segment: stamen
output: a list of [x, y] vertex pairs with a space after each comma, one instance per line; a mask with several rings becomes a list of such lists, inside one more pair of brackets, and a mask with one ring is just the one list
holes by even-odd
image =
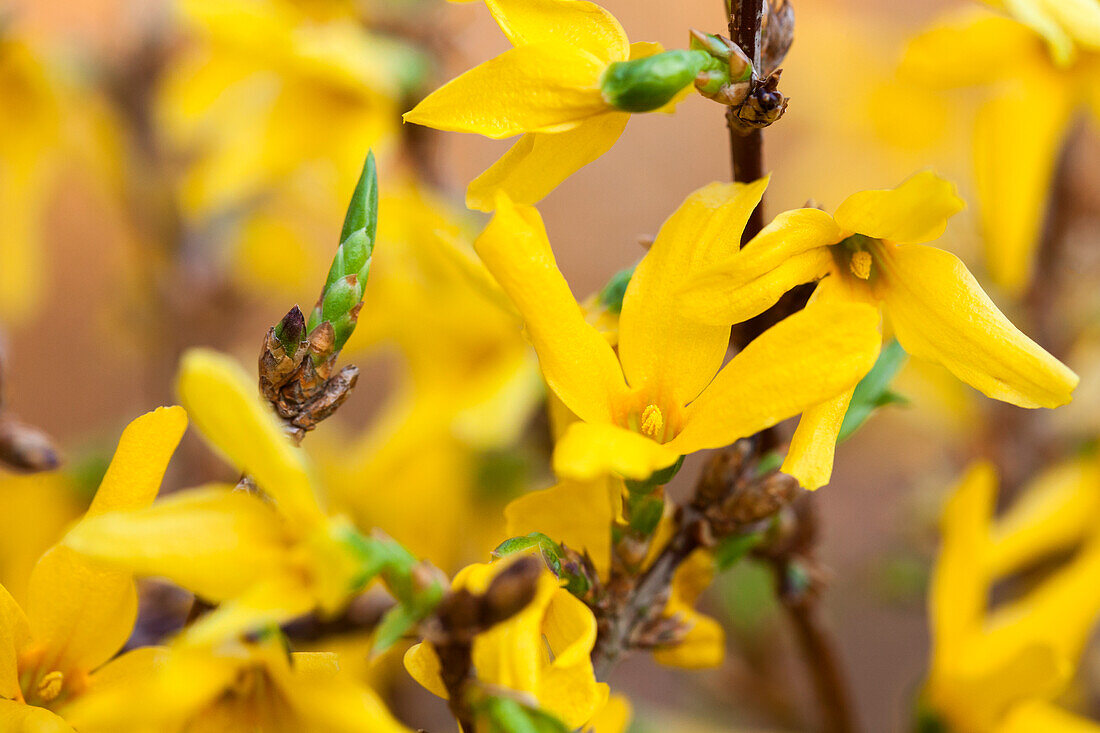
[[40, 681], [37, 688], [38, 697], [44, 702], [49, 703], [58, 697], [62, 690], [64, 679], [63, 673], [59, 671], [52, 671], [44, 676]]
[[643, 411], [641, 417], [641, 432], [648, 437], [656, 439], [663, 434], [664, 428], [664, 421], [662, 412], [656, 405], [650, 404]]
[[872, 255], [863, 249], [852, 254], [849, 263], [851, 272], [857, 277], [863, 280], [867, 280], [871, 274], [872, 260]]

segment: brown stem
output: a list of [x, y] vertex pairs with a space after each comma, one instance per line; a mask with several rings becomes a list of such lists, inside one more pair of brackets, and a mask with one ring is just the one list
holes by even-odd
[[[737, 120], [735, 108], [729, 108], [726, 113], [730, 140], [732, 172], [734, 181], [747, 183], [757, 180], [764, 175], [763, 144], [763, 130], [758, 128], [747, 130]], [[730, 37], [753, 62], [755, 68], [760, 70], [762, 49], [761, 34], [764, 10], [764, 0], [730, 0], [729, 29]], [[742, 244], [746, 243], [764, 227], [764, 205], [762, 200], [752, 213], [742, 236]]]
[[822, 733], [852, 733], [857, 730], [852, 702], [835, 641], [820, 617], [820, 604], [813, 597], [793, 598], [782, 596], [783, 606], [792, 625], [807, 668], [811, 675], [822, 718], [821, 723]]

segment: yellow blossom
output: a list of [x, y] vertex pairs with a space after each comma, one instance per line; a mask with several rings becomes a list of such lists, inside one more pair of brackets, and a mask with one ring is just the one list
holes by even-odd
[[[553, 468], [560, 477], [587, 480], [610, 471], [631, 479], [647, 479], [654, 471], [673, 465], [683, 453], [724, 446], [851, 389], [873, 363], [879, 342], [876, 311], [865, 304], [822, 303], [788, 318], [762, 335], [724, 366], [730, 325], [703, 325], [684, 316], [679, 290], [700, 272], [736, 253], [746, 219], [761, 197], [767, 181], [750, 184], [711, 184], [693, 193], [663, 225], [654, 244], [634, 272], [622, 303], [617, 353], [599, 331], [588, 322], [558, 270], [541, 220], [534, 208], [514, 206], [502, 193], [494, 218], [474, 247], [522, 315], [548, 385], [581, 421], [569, 427], [556, 445]], [[648, 409], [651, 434], [642, 433], [642, 416]], [[654, 433], [658, 415], [662, 430]]]
[[[832, 216], [818, 209], [799, 209], [781, 214], [740, 251], [707, 268], [684, 285], [685, 309], [704, 324], [739, 323], [769, 308], [785, 292], [798, 284], [819, 281], [810, 308], [839, 303], [869, 303], [887, 314], [901, 346], [912, 355], [940, 363], [959, 378], [990, 397], [1024, 407], [1052, 407], [1068, 403], [1078, 380], [1075, 374], [1014, 327], [996, 307], [957, 256], [922, 243], [937, 239], [945, 230], [948, 218], [964, 207], [952, 184], [927, 171], [913, 176], [894, 189], [859, 192], [846, 199]], [[829, 482], [836, 439], [852, 393], [848, 391], [803, 413], [782, 470], [798, 478], [803, 487], [815, 489]], [[870, 334], [877, 326], [877, 319], [862, 326]]]
[[1029, 285], [1056, 166], [1070, 127], [1080, 110], [1091, 105], [1094, 116], [1100, 118], [1100, 4], [1092, 0], [998, 0], [988, 3], [1008, 11], [1009, 16], [978, 10], [949, 18], [912, 40], [899, 70], [908, 79], [934, 88], [977, 87], [983, 91], [983, 100], [977, 114], [973, 139], [976, 189], [985, 242], [987, 266], [996, 283], [1017, 296]]
[[80, 733], [145, 733], [149, 731], [239, 731], [345, 733], [368, 731], [383, 733], [409, 733], [394, 719], [376, 693], [363, 685], [355, 684], [342, 673], [337, 655], [320, 652], [287, 652], [280, 639], [274, 636], [255, 642], [230, 641], [211, 649], [178, 641], [166, 648], [141, 649], [154, 659], [147, 673], [123, 687], [116, 686], [84, 696], [70, 712], [69, 718]]
[[[608, 685], [596, 682], [590, 657], [597, 633], [595, 617], [586, 605], [560, 586], [553, 574], [543, 566], [538, 582], [535, 598], [519, 613], [476, 636], [473, 646], [473, 664], [478, 682], [532, 695], [543, 709], [556, 716], [571, 729], [582, 727], [608, 702]], [[425, 688], [443, 698], [449, 697], [440, 675], [440, 661], [430, 642], [423, 642], [410, 649], [405, 658], [406, 670]], [[484, 593], [492, 580], [509, 562], [470, 565], [454, 577], [452, 589], [466, 589], [473, 593]]]
[[619, 22], [601, 6], [582, 0], [486, 0], [486, 5], [514, 48], [460, 75], [428, 96], [404, 116], [405, 121], [444, 130], [475, 133], [496, 139], [522, 135], [519, 141], [497, 162], [473, 181], [467, 191], [467, 206], [486, 212], [493, 209], [498, 191], [520, 204], [535, 204], [576, 171], [604, 154], [622, 134], [630, 114], [613, 107], [601, 91], [601, 78], [613, 63], [650, 56], [662, 50], [658, 43], [630, 43]]
[[[0, 730], [72, 731], [64, 721], [66, 706], [88, 692], [126, 684], [147, 671], [152, 660], [147, 649], [135, 650], [112, 660], [130, 636], [137, 614], [137, 595], [131, 573], [105, 568], [59, 543], [42, 555], [31, 574], [24, 611], [0, 585]], [[86, 515], [76, 529], [111, 511], [146, 506], [153, 501], [169, 460], [186, 428], [186, 417], [181, 407], [161, 408], [134, 421], [124, 430], [114, 457]]]
[[329, 517], [319, 505], [317, 485], [305, 456], [292, 445], [271, 408], [259, 398], [254, 381], [232, 360], [215, 352], [196, 350], [184, 355], [178, 383], [180, 398], [201, 435], [241, 473], [250, 476], [268, 499], [224, 485], [212, 485], [170, 494], [147, 508], [105, 514], [83, 523], [67, 537], [66, 544], [97, 559], [144, 575], [167, 578], [205, 599], [222, 604], [189, 629], [188, 636], [195, 641], [221, 640], [240, 632], [276, 624], [318, 609], [329, 614], [337, 611], [369, 580], [370, 551], [345, 517]]
[[[1052, 701], [1066, 686], [1100, 615], [1100, 595], [1095, 579], [1100, 571], [1100, 536], [1087, 523], [1074, 521], [1067, 516], [1081, 508], [1081, 494], [1096, 495], [1095, 466], [1086, 473], [1068, 466], [1057, 467], [1030, 486], [1004, 519], [992, 519], [997, 479], [992, 467], [982, 462], [970, 468], [949, 499], [942, 518], [943, 544], [931, 580], [929, 606], [933, 635], [932, 659], [922, 701], [929, 711], [959, 733], [1046, 731], [1057, 733], [1097, 731], [1100, 727], [1054, 706]], [[987, 600], [993, 584], [1018, 567], [1039, 562], [1053, 551], [1071, 546], [1080, 548], [1074, 556], [1021, 596], [989, 610]]]

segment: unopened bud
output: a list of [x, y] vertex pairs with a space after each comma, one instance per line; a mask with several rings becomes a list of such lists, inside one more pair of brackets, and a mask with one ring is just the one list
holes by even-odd
[[601, 86], [604, 100], [617, 109], [629, 112], [646, 112], [656, 110], [669, 103], [679, 92], [692, 83], [700, 71], [709, 68], [717, 68], [720, 63], [706, 52], [698, 50], [670, 50], [647, 57], [626, 61], [612, 63], [603, 75]]
[[492, 580], [483, 597], [483, 610], [482, 619], [487, 627], [505, 621], [521, 611], [533, 600], [537, 592], [539, 576], [546, 570], [541, 560], [532, 556], [527, 556], [518, 559], [503, 570]]
[[58, 467], [61, 462], [59, 453], [50, 437], [39, 429], [23, 423], [12, 417], [3, 414], [0, 418], [0, 464], [12, 469], [28, 472], [35, 472], [51, 470]]

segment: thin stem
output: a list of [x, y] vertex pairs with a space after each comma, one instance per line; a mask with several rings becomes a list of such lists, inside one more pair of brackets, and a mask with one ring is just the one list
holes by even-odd
[[[737, 182], [748, 183], [759, 179], [764, 175], [763, 132], [761, 128], [754, 128], [746, 131], [737, 119], [735, 108], [729, 108], [726, 113], [729, 133], [733, 179]], [[734, 0], [730, 3], [729, 30], [731, 39], [753, 60], [754, 68], [759, 70], [761, 65], [761, 32], [764, 10], [764, 0]], [[742, 244], [746, 243], [764, 227], [764, 204], [763, 200], [754, 210], [742, 235]]]

